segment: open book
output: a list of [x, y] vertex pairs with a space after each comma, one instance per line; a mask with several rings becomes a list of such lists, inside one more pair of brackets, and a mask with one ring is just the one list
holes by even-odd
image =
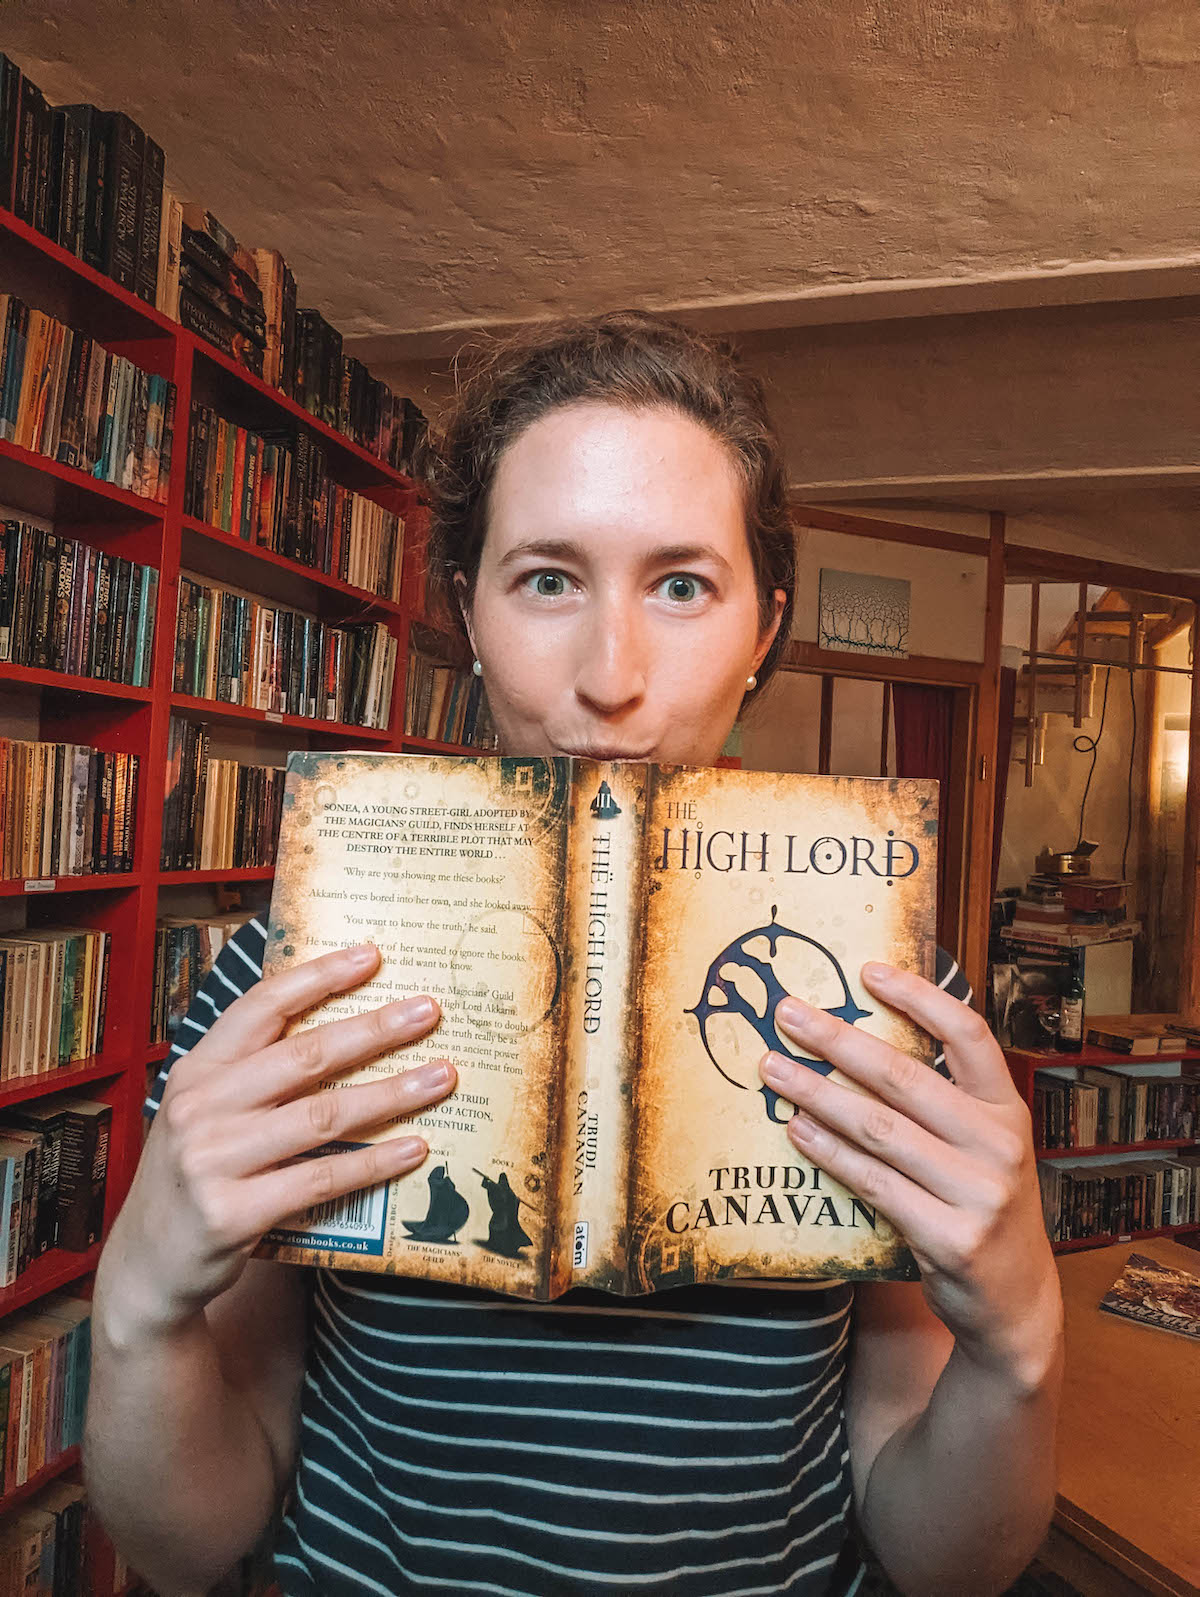
[[374, 940], [384, 955], [376, 978], [300, 1017], [299, 1028], [425, 991], [439, 999], [444, 1017], [430, 1037], [328, 1084], [336, 1087], [448, 1055], [459, 1069], [458, 1089], [440, 1105], [372, 1133], [373, 1139], [417, 1129], [431, 1146], [421, 1171], [297, 1217], [265, 1238], [259, 1253], [301, 1263], [394, 1272], [544, 1299], [581, 1285], [628, 1295], [724, 1277], [916, 1277], [912, 1256], [881, 1214], [801, 1158], [785, 1134], [791, 1108], [759, 1080], [758, 1065], [769, 1047], [802, 1056], [773, 1027], [775, 1002], [793, 992], [931, 1063], [929, 1037], [860, 987], [861, 964], [875, 958], [933, 975], [938, 791], [935, 782], [784, 775], [561, 758], [452, 758], [347, 752], [291, 754], [267, 944], [266, 973], [347, 944]]

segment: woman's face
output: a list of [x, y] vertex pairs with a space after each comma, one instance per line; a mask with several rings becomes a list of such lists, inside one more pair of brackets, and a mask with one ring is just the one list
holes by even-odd
[[775, 634], [785, 595], [777, 591], [774, 622], [760, 633], [757, 596], [739, 481], [725, 448], [699, 424], [665, 408], [630, 411], [597, 402], [558, 408], [528, 428], [503, 455], [493, 483], [487, 531], [474, 593], [464, 610], [503, 750], [518, 754], [576, 754], [686, 764], [712, 764], [737, 716], [749, 674], [756, 671]]

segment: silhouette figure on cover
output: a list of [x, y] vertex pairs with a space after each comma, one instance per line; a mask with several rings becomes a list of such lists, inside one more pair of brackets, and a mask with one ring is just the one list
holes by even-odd
[[522, 1198], [511, 1189], [506, 1173], [502, 1172], [497, 1180], [492, 1180], [476, 1168], [475, 1172], [481, 1179], [492, 1211], [486, 1246], [494, 1252], [503, 1256], [513, 1258], [519, 1257], [521, 1247], [532, 1245], [532, 1240], [521, 1226], [518, 1213]]
[[458, 1191], [449, 1175], [445, 1163], [432, 1168], [428, 1178], [429, 1192], [429, 1205], [425, 1219], [401, 1222], [411, 1239], [443, 1243], [458, 1243], [457, 1232], [468, 1218], [469, 1206], [465, 1197]]

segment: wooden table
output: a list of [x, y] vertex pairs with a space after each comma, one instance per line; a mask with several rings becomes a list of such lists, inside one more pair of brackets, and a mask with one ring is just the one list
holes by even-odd
[[1058, 1497], [1053, 1530], [1039, 1558], [1090, 1597], [1119, 1597], [1147, 1591], [1159, 1597], [1200, 1597], [1200, 1342], [1099, 1312], [1098, 1304], [1133, 1251], [1200, 1276], [1200, 1252], [1160, 1238], [1061, 1256], [1058, 1260], [1066, 1311], [1067, 1362], [1058, 1452]]

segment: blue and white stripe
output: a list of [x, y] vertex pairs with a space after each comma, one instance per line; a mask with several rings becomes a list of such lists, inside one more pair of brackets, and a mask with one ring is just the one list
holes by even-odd
[[[578, 1291], [556, 1304], [536, 1304], [386, 1276], [312, 1270], [309, 1356], [302, 1396], [298, 1465], [275, 1554], [275, 1574], [286, 1597], [356, 1597], [365, 1593], [483, 1593], [506, 1597], [625, 1592], [692, 1597], [856, 1597], [864, 1574], [852, 1531], [852, 1489], [842, 1400], [854, 1289], [842, 1281], [685, 1288], [627, 1302]], [[169, 1068], [261, 974], [266, 928], [255, 918], [228, 942], [192, 1006], [145, 1106], [154, 1115]], [[938, 984], [965, 999], [967, 986], [954, 961], [941, 955]]]

